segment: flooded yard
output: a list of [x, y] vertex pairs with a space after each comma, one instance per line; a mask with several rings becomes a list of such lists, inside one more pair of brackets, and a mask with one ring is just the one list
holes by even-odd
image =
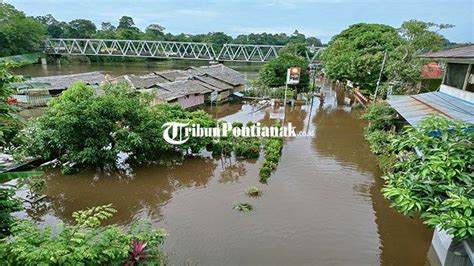
[[[52, 224], [60, 220], [71, 221], [72, 212], [88, 207], [111, 203], [119, 211], [109, 222], [127, 226], [134, 219], [150, 219], [159, 227], [166, 229], [168, 233], [163, 249], [168, 263], [172, 265], [192, 264], [211, 265], [276, 265], [428, 265], [427, 256], [432, 234], [419, 220], [404, 217], [389, 207], [389, 202], [382, 197], [380, 190], [382, 183], [376, 161], [363, 137], [363, 125], [358, 117], [359, 111], [338, 105], [336, 92], [325, 86], [326, 98], [323, 104], [315, 97], [312, 105], [287, 107], [286, 120], [294, 125], [297, 131], [307, 131], [315, 136], [286, 139], [282, 156], [277, 169], [268, 180], [268, 184], [260, 184], [258, 174], [264, 156], [254, 160], [221, 160], [206, 153], [193, 157], [168, 157], [154, 164], [126, 168], [123, 173], [103, 174], [91, 171], [69, 176], [61, 175], [57, 169], [47, 169], [46, 204], [26, 210], [29, 216], [43, 224]], [[271, 108], [256, 111], [249, 104], [229, 103], [205, 108], [213, 117], [230, 121], [259, 121], [267, 124], [272, 122], [269, 113], [282, 111]], [[249, 202], [256, 208], [251, 213], [241, 213], [231, 208], [237, 202]], [[251, 186], [258, 186], [262, 191], [262, 197], [248, 198], [244, 192]]]

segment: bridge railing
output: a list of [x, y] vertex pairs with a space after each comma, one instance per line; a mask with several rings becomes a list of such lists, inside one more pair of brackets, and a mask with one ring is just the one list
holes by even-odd
[[[218, 53], [214, 50], [214, 45], [209, 43], [191, 42], [159, 41], [137, 40], [96, 39], [75, 39], [58, 38], [45, 40], [45, 52], [51, 54], [89, 55], [106, 56], [145, 57], [158, 58], [186, 59], [203, 60], [232, 61], [257, 62], [265, 62], [278, 57], [278, 51], [284, 46], [272, 45], [227, 44], [224, 44]], [[313, 54], [306, 53], [309, 62], [314, 62], [322, 48], [313, 46], [309, 49], [315, 51]]]

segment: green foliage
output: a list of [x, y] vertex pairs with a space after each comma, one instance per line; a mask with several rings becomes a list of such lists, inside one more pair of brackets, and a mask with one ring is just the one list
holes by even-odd
[[10, 172], [0, 173], [0, 182], [4, 182], [15, 179], [28, 179], [28, 178], [41, 176], [45, 173], [41, 171], [24, 171], [22, 172]]
[[252, 186], [247, 189], [246, 193], [248, 196], [255, 197], [259, 196], [261, 192], [259, 188], [255, 186]]
[[386, 148], [390, 143], [392, 138], [394, 137], [394, 133], [386, 131], [380, 130], [375, 130], [367, 133], [366, 138], [370, 145], [371, 151], [375, 154], [381, 154], [386, 152]]
[[384, 53], [387, 52], [387, 58], [381, 81], [384, 87], [392, 86], [394, 92], [404, 92], [408, 89], [412, 89], [419, 79], [422, 66], [426, 61], [416, 56], [423, 52], [439, 50], [445, 42], [444, 37], [439, 34], [439, 30], [452, 27], [452, 25], [411, 20], [403, 23], [399, 30], [386, 25], [361, 23], [353, 25], [332, 38], [327, 49], [323, 51], [321, 58], [325, 65], [326, 74], [332, 79], [343, 80], [350, 80], [361, 86], [365, 90], [373, 93], [381, 70]]
[[387, 103], [383, 101], [379, 101], [371, 104], [368, 106], [361, 118], [370, 122], [366, 129], [368, 133], [372, 132], [376, 130], [390, 130], [392, 126], [396, 126], [397, 116], [397, 112]]
[[19, 199], [15, 198], [15, 188], [0, 188], [0, 238], [4, 237], [10, 233], [10, 228], [11, 224], [15, 221], [10, 213], [18, 211], [22, 209], [22, 203]]
[[234, 204], [234, 209], [236, 209], [242, 212], [249, 212], [253, 210], [254, 209], [252, 205], [248, 203], [239, 203], [235, 205]]
[[7, 236], [10, 232], [10, 227], [15, 221], [11, 213], [14, 212], [22, 210], [22, 201], [15, 196], [17, 188], [23, 186], [24, 184], [28, 185], [33, 193], [38, 191], [37, 185], [39, 185], [43, 179], [37, 179], [40, 180], [36, 185], [32, 178], [42, 176], [44, 173], [41, 171], [27, 171], [23, 172], [8, 172], [0, 174], [0, 182], [6, 182], [14, 179], [18, 179], [18, 183], [14, 186], [4, 186], [0, 187], [0, 238]]
[[274, 138], [270, 138], [267, 142], [265, 146], [265, 159], [259, 172], [260, 182], [266, 183], [271, 174], [276, 168], [278, 164], [279, 158], [280, 158], [283, 145], [283, 139], [275, 137]]
[[234, 149], [235, 155], [239, 157], [252, 158], [258, 158], [260, 153], [260, 149], [261, 141], [257, 138], [236, 138], [235, 140]]
[[[184, 145], [176, 147], [169, 144], [161, 137], [163, 133], [162, 124], [171, 121], [199, 124], [204, 127], [211, 126], [214, 122], [210, 116], [202, 111], [189, 112], [176, 105], [161, 104], [151, 107], [148, 103], [150, 96], [143, 94], [132, 94], [125, 83], [121, 84], [104, 86], [104, 95], [97, 95], [93, 88], [82, 83], [75, 83], [59, 97], [51, 100], [47, 110], [44, 115], [34, 120], [31, 125], [23, 134], [23, 144], [20, 151], [25, 155], [37, 156], [47, 159], [57, 158], [66, 167], [76, 167], [80, 166], [91, 167], [114, 167], [119, 153], [127, 153], [130, 160], [143, 161], [152, 159], [162, 152], [167, 152], [179, 149], [185, 151], [189, 149], [197, 152], [212, 140], [204, 138], [192, 138]], [[64, 169], [68, 171], [73, 169]]]
[[443, 36], [442, 36], [437, 32], [440, 30], [446, 29], [454, 27], [454, 25], [446, 24], [438, 24], [431, 22], [426, 22], [415, 20], [410, 20], [402, 23], [400, 30], [399, 30], [402, 37], [408, 41], [414, 48], [417, 52], [424, 52], [440, 50], [443, 46], [446, 40]]
[[307, 70], [308, 62], [306, 58], [301, 56], [292, 54], [291, 50], [298, 53], [298, 50], [290, 47], [288, 53], [281, 54], [276, 58], [265, 64], [260, 71], [260, 79], [263, 84], [268, 87], [277, 87], [285, 85], [287, 73], [287, 69], [291, 67], [300, 67], [301, 71], [300, 82], [296, 87], [300, 89], [308, 87], [309, 81], [309, 74]]
[[380, 71], [385, 50], [392, 51], [404, 41], [398, 34], [396, 29], [387, 25], [360, 23], [352, 25], [347, 29], [332, 38], [327, 49], [323, 51], [321, 58], [324, 63], [326, 73], [331, 79], [340, 80], [350, 80], [366, 88], [371, 90], [375, 89], [376, 82]]
[[0, 57], [14, 55], [30, 53], [38, 49], [42, 41], [45, 31], [41, 24], [36, 21], [32, 18], [28, 17], [22, 12], [17, 10], [10, 4], [0, 4]]
[[[386, 148], [388, 153], [396, 154], [398, 159], [394, 167], [394, 171], [385, 175], [385, 186], [382, 191], [385, 197], [391, 200], [393, 206], [406, 215], [414, 215], [419, 212], [428, 226], [438, 226], [453, 235], [457, 239], [465, 239], [474, 236], [474, 222], [472, 213], [474, 208], [473, 169], [474, 162], [473, 131], [474, 125], [472, 124], [458, 122], [439, 117], [430, 117], [423, 120], [417, 128], [407, 127], [403, 132], [392, 139], [390, 145]], [[417, 156], [415, 149], [419, 150], [421, 156]]]
[[0, 241], [0, 255], [5, 263], [15, 265], [114, 265], [123, 264], [128, 261], [131, 248], [132, 241], [146, 241], [147, 256], [138, 262], [157, 264], [162, 264], [159, 246], [163, 241], [166, 234], [163, 230], [155, 229], [148, 223], [134, 223], [127, 232], [115, 225], [99, 226], [102, 221], [110, 217], [115, 211], [109, 204], [73, 213], [76, 221], [75, 225], [61, 224], [54, 228], [48, 227], [42, 230], [30, 221], [20, 221], [14, 224], [11, 231], [11, 236]]
[[12, 146], [14, 138], [23, 126], [23, 122], [15, 114], [17, 110], [13, 107], [7, 104], [8, 97], [12, 94], [13, 90], [10, 85], [11, 83], [18, 82], [22, 79], [18, 76], [16, 76], [9, 72], [9, 68], [13, 66], [8, 62], [0, 62], [0, 144], [3, 148], [7, 148]]

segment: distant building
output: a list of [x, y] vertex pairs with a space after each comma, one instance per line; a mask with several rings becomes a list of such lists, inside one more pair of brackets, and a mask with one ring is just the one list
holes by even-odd
[[141, 91], [152, 93], [155, 97], [153, 104], [157, 104], [165, 102], [168, 103], [176, 103], [180, 105], [185, 109], [199, 106], [205, 104], [205, 95], [213, 91], [210, 89], [201, 82], [197, 80], [180, 80], [172, 82], [158, 84], [156, 87]]
[[63, 75], [40, 77], [36, 77], [20, 83], [11, 84], [17, 90], [12, 96], [18, 104], [30, 107], [45, 106], [52, 97], [58, 96], [75, 82], [80, 81], [98, 88], [101, 83], [105, 80], [105, 75], [99, 72], [90, 72], [86, 73]]

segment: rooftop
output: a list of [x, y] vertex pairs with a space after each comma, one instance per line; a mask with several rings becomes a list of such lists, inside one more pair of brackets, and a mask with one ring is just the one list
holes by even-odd
[[169, 81], [162, 77], [153, 73], [152, 74], [144, 75], [145, 76], [127, 75], [126, 74], [125, 79], [129, 81], [134, 88], [139, 89], [144, 89], [149, 88], [161, 83], [169, 82]]
[[179, 81], [171, 82], [159, 84], [157, 89], [155, 91], [157, 97], [162, 98], [166, 100], [170, 100], [182, 97], [187, 95], [194, 94], [203, 94], [213, 91], [207, 87], [197, 80], [181, 80]]
[[469, 45], [463, 47], [455, 48], [447, 50], [435, 52], [426, 53], [422, 55], [420, 56], [424, 58], [443, 59], [470, 59], [474, 60], [474, 45]]
[[169, 81], [174, 82], [172, 81], [182, 80], [188, 78], [189, 74], [184, 71], [176, 70], [170, 70], [172, 71], [167, 71], [155, 72], [155, 74]]
[[94, 85], [98, 85], [105, 80], [105, 76], [100, 72], [88, 72], [86, 73], [74, 74], [66, 75], [62, 75], [42, 77], [36, 77], [31, 79], [32, 82], [36, 82], [49, 83], [52, 89], [65, 89], [69, 87], [77, 81], [82, 81], [87, 84]]
[[431, 92], [414, 95], [392, 96], [387, 100], [390, 105], [397, 110], [397, 112], [407, 120], [411, 125], [415, 126], [425, 117], [429, 115], [440, 115], [452, 119], [474, 123], [474, 102], [469, 101], [455, 97], [442, 91]]
[[242, 74], [222, 64], [212, 65], [214, 66], [191, 67], [186, 69], [192, 73], [196, 73], [205, 74], [216, 79], [218, 79], [232, 85], [233, 86], [237, 86], [245, 84], [245, 79]]

